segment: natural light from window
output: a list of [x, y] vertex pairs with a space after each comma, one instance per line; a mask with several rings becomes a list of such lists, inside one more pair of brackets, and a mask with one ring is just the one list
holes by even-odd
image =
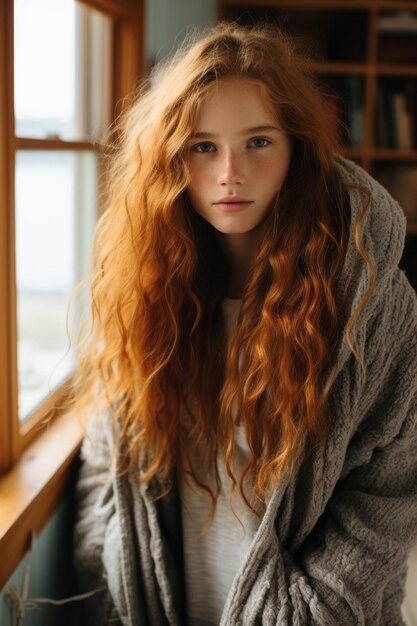
[[[18, 359], [19, 381], [19, 415], [22, 420], [68, 375], [74, 364], [74, 349], [64, 358], [68, 345], [66, 330], [66, 317], [68, 298], [71, 290], [88, 268], [92, 233], [95, 221], [96, 201], [96, 157], [87, 152], [46, 152], [18, 151], [16, 162], [16, 262], [18, 293]], [[69, 329], [73, 338], [81, 311], [72, 309]]]
[[100, 140], [110, 120], [110, 70], [112, 41], [111, 34], [111, 20], [98, 12], [90, 10], [74, 0], [15, 0], [15, 101], [16, 135], [25, 137]]
[[[18, 343], [19, 417], [23, 421], [63, 380], [74, 366], [74, 350], [64, 359], [68, 346], [65, 322], [69, 293], [89, 269], [91, 242], [97, 214], [97, 158], [91, 150], [22, 150], [16, 153], [15, 205]], [[16, 135], [24, 138], [75, 140], [79, 141], [100, 139], [109, 122], [110, 109], [111, 45], [111, 24], [109, 18], [88, 9], [73, 0], [15, 0], [15, 105]], [[69, 329], [73, 338], [80, 315], [80, 310], [73, 310]]]

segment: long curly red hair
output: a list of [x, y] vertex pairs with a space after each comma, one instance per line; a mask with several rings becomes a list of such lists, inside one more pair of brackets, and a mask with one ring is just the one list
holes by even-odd
[[[213, 518], [220, 486], [216, 457], [223, 454], [234, 489], [237, 484], [247, 506], [254, 510], [244, 491], [244, 480], [249, 477], [254, 495], [262, 501], [281, 479], [286, 467], [292, 477], [301, 461], [326, 440], [332, 426], [327, 402], [332, 384], [328, 384], [345, 321], [344, 312], [337, 309], [334, 294], [346, 252], [350, 223], [349, 196], [334, 163], [338, 147], [328, 132], [322, 94], [305, 58], [286, 34], [271, 26], [244, 27], [222, 22], [202, 35], [199, 31], [172, 58], [159, 64], [140, 85], [134, 102], [116, 123], [117, 143], [108, 160], [108, 202], [95, 232], [93, 274], [89, 279], [92, 311], [82, 334], [75, 383], [75, 401], [78, 412], [110, 408], [124, 452], [120, 473], [141, 467], [139, 481], [156, 480], [162, 496], [172, 487], [172, 469], [188, 475], [211, 496]], [[210, 226], [192, 208], [185, 193], [188, 185], [187, 144], [194, 131], [201, 101], [212, 83], [233, 76], [246, 77], [260, 82], [293, 146], [288, 174], [275, 205], [262, 226], [259, 249], [244, 293], [236, 331], [228, 350], [221, 302], [225, 292], [229, 267]], [[239, 477], [233, 471], [234, 430], [233, 403], [245, 431], [251, 454]], [[196, 475], [191, 456], [198, 450], [201, 473], [216, 476], [216, 490]], [[356, 244], [365, 261], [370, 264], [359, 242], [359, 225], [370, 202], [368, 197], [356, 227]], [[349, 336], [351, 350], [359, 357]], [[353, 318], [346, 329], [352, 331]]]

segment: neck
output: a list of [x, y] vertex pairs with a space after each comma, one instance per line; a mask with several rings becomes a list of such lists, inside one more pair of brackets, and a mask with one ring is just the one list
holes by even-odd
[[229, 279], [227, 291], [227, 296], [231, 298], [242, 298], [256, 255], [258, 247], [258, 239], [255, 233], [253, 231], [246, 233], [226, 234], [217, 232], [217, 239], [228, 260], [230, 269]]

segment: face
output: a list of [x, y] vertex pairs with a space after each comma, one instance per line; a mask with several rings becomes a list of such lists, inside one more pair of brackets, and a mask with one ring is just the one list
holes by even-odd
[[222, 80], [212, 86], [202, 105], [197, 122], [196, 132], [190, 140], [188, 161], [191, 178], [187, 191], [189, 199], [195, 210], [220, 233], [229, 236], [254, 232], [270, 211], [287, 175], [291, 156], [291, 148], [289, 138], [281, 128], [272, 109], [258, 84], [248, 79], [235, 77]]

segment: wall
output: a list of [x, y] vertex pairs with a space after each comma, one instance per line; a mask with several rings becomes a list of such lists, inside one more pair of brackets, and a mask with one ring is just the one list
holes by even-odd
[[[30, 570], [30, 580], [28, 598], [45, 597], [56, 599], [64, 598], [72, 593], [71, 581], [72, 577], [71, 560], [71, 531], [73, 516], [72, 498], [68, 495], [44, 528], [37, 540], [31, 561]], [[63, 607], [48, 605], [43, 605], [39, 609], [28, 611], [25, 615], [24, 626], [66, 626], [71, 614], [70, 605]], [[15, 585], [21, 590], [24, 571], [29, 558], [27, 554], [5, 586], [0, 594], [0, 626], [15, 626], [16, 620], [11, 621], [10, 610], [5, 600], [5, 591]]]
[[147, 2], [146, 11], [146, 28], [147, 32], [146, 49], [147, 68], [151, 67], [154, 63], [171, 53], [181, 42], [188, 30], [194, 26], [207, 26], [214, 22], [217, 10], [215, 0], [152, 0]]

